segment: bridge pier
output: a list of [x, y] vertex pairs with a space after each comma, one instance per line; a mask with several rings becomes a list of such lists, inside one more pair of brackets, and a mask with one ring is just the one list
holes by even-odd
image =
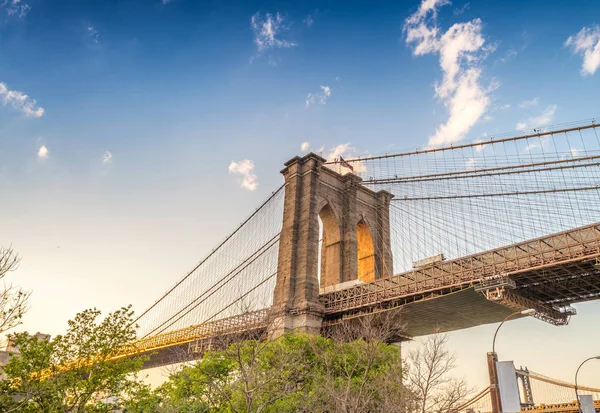
[[[285, 163], [285, 168], [281, 171], [285, 180], [285, 192], [282, 230], [279, 243], [278, 272], [274, 294], [272, 319], [269, 331], [271, 338], [296, 330], [316, 334], [320, 333], [324, 310], [319, 298], [319, 289], [343, 282], [357, 280], [365, 282], [392, 275], [393, 265], [390, 243], [389, 208], [393, 195], [385, 191], [375, 192], [361, 185], [362, 179], [354, 174], [342, 175], [324, 166], [326, 159], [312, 153], [302, 157], [295, 157]], [[320, 231], [322, 231], [322, 248], [319, 248]]]

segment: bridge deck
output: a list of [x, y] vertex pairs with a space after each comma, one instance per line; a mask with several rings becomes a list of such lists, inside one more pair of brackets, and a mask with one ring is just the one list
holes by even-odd
[[489, 280], [495, 277], [507, 276], [515, 282], [515, 292], [523, 297], [549, 306], [556, 305], [560, 306], [582, 301], [600, 298], [600, 270], [594, 266], [600, 254], [600, 222], [590, 225], [488, 251], [449, 261], [441, 262], [386, 278], [321, 295], [327, 318], [331, 319], [341, 317], [353, 312], [367, 310], [371, 308], [400, 306], [433, 296], [449, 294], [477, 284], [482, 280]]

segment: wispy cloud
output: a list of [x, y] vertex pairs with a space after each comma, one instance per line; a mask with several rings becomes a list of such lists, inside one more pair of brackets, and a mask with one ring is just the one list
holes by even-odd
[[110, 151], [106, 151], [103, 156], [102, 159], [102, 163], [106, 165], [112, 163], [113, 157], [112, 153]]
[[524, 109], [535, 107], [539, 104], [538, 97], [536, 97], [532, 98], [534, 99], [526, 100], [518, 104], [518, 107]]
[[0, 7], [4, 8], [9, 16], [15, 16], [21, 18], [25, 17], [31, 8], [28, 4], [21, 0], [4, 0]]
[[308, 15], [304, 20], [303, 22], [305, 23], [307, 27], [311, 27], [314, 22], [314, 18], [310, 15]]
[[404, 29], [406, 36], [406, 43], [413, 46], [413, 54], [417, 56], [433, 53], [439, 54], [443, 78], [435, 84], [435, 94], [445, 105], [449, 114], [447, 122], [439, 126], [435, 134], [429, 138], [428, 147], [437, 147], [460, 141], [471, 128], [483, 117], [490, 105], [490, 92], [498, 87], [498, 82], [492, 82], [487, 88], [481, 85], [482, 70], [479, 64], [494, 49], [494, 45], [485, 47], [485, 40], [482, 34], [482, 20], [474, 19], [468, 22], [455, 24], [443, 33], [436, 20], [438, 7], [451, 3], [447, 0], [423, 0], [416, 12], [405, 20]]
[[99, 32], [93, 25], [89, 24], [87, 25], [86, 26], [86, 33], [89, 38], [92, 42], [96, 44], [100, 42], [99, 37]]
[[473, 157], [469, 157], [465, 163], [465, 168], [468, 170], [474, 170], [477, 164], [477, 159]]
[[526, 140], [527, 144], [523, 150], [522, 153], [527, 154], [539, 149], [544, 149], [549, 147], [550, 142], [550, 138], [549, 136], [546, 136], [533, 140]]
[[22, 112], [27, 116], [40, 117], [44, 114], [44, 108], [37, 106], [37, 102], [24, 93], [17, 91], [8, 89], [5, 83], [0, 82], [0, 97], [2, 100], [4, 106], [11, 105], [13, 108]]
[[48, 158], [49, 154], [49, 152], [46, 146], [44, 145], [42, 145], [38, 150], [37, 154], [38, 158], [42, 158], [43, 159]]
[[269, 49], [278, 48], [288, 48], [297, 46], [296, 43], [279, 38], [280, 33], [288, 29], [283, 23], [285, 19], [279, 12], [274, 15], [267, 13], [263, 16], [258, 12], [251, 17], [251, 25], [254, 35], [254, 42], [258, 48], [258, 52], [261, 53]]
[[518, 131], [522, 131], [531, 130], [535, 128], [540, 128], [548, 125], [552, 123], [555, 113], [557, 109], [557, 105], [549, 105], [541, 112], [535, 116], [531, 116], [517, 123], [516, 128]]
[[328, 86], [320, 86], [322, 93], [309, 93], [305, 101], [306, 108], [314, 104], [325, 105], [332, 92], [331, 88]]
[[454, 10], [453, 13], [456, 16], [458, 16], [462, 14], [469, 9], [470, 5], [470, 3], [468, 2], [461, 7]]
[[255, 165], [251, 160], [246, 159], [238, 162], [232, 161], [230, 164], [228, 169], [230, 174], [238, 175], [241, 177], [240, 186], [250, 191], [256, 190], [258, 186], [258, 181], [257, 177], [253, 172]]
[[[482, 152], [484, 149], [484, 145], [478, 145], [476, 146], [475, 147], [475, 151], [478, 153]], [[484, 141], [479, 138], [477, 139], [476, 139], [474, 143], [481, 143]]]
[[593, 75], [600, 66], [600, 26], [595, 25], [595, 26], [584, 27], [576, 34], [569, 37], [565, 42], [565, 46], [570, 47], [574, 53], [579, 53], [583, 58], [583, 62], [581, 70], [581, 75]]
[[304, 152], [308, 152], [310, 149], [310, 143], [308, 142], [303, 142], [301, 145], [301, 151]]

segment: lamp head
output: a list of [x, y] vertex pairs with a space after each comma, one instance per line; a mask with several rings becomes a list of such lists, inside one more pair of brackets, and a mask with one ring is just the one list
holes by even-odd
[[529, 308], [531, 309], [528, 309], [521, 311], [521, 314], [524, 315], [531, 315], [536, 313], [536, 311], [537, 310]]

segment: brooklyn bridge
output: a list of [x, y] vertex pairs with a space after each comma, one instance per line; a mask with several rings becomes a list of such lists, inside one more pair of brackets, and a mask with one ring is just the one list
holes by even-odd
[[[237, 336], [276, 337], [291, 331], [327, 334], [334, 327], [381, 312], [398, 313], [405, 327], [398, 341], [433, 333], [434, 329], [450, 331], [501, 321], [508, 315], [525, 310], [542, 322], [563, 326], [577, 313], [571, 304], [600, 299], [600, 141], [597, 123], [593, 121], [517, 136], [496, 136], [452, 147], [416, 149], [408, 152], [349, 159], [325, 159], [314, 152], [288, 160], [281, 171], [284, 184], [178, 282], [137, 318], [139, 340], [123, 355], [148, 354], [147, 368], [197, 359], [220, 338]], [[571, 385], [523, 370], [516, 371], [524, 390], [532, 381], [570, 390], [557, 400], [526, 399], [522, 390], [522, 410], [553, 411], [578, 411]], [[460, 408], [465, 411], [489, 411], [490, 387]], [[600, 390], [585, 388], [598, 401]], [[564, 394], [539, 390], [539, 394]]]

